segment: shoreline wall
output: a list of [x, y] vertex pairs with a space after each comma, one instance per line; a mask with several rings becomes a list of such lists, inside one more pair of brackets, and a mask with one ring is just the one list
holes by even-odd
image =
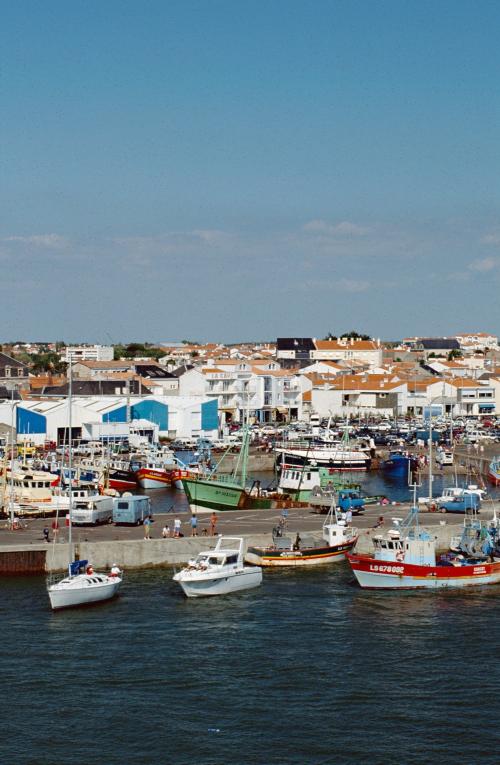
[[[218, 538], [213, 537], [91, 542], [75, 543], [75, 555], [81, 559], [89, 559], [96, 569], [109, 570], [116, 562], [124, 571], [131, 570], [166, 568], [183, 564], [200, 552], [214, 547]], [[0, 547], [0, 576], [40, 575], [67, 571], [69, 551], [66, 542], [54, 545], [27, 545], [13, 549], [5, 545]], [[463, 527], [462, 524], [450, 524], [426, 527], [428, 531], [435, 539], [439, 550], [447, 550], [452, 538], [460, 534]], [[377, 532], [373, 529], [361, 529], [356, 551], [366, 553], [372, 550], [372, 537]], [[271, 534], [244, 535], [245, 546], [263, 546], [271, 542]], [[321, 531], [307, 533], [320, 539]]]

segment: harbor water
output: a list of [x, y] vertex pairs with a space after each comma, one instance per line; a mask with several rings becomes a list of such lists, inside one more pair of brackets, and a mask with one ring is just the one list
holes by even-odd
[[[494, 586], [465, 592], [364, 592], [354, 583], [346, 562], [308, 571], [266, 571], [261, 588], [212, 600], [186, 600], [172, 579], [173, 571], [127, 572], [119, 599], [90, 608], [51, 613], [43, 577], [2, 579], [0, 669], [6, 699], [1, 719], [2, 761], [11, 765], [65, 765], [69, 762], [87, 762], [93, 765], [219, 765], [224, 762], [239, 765], [363, 765], [426, 765], [431, 762], [497, 764], [500, 672], [496, 656], [500, 635], [498, 612], [500, 588]], [[403, 480], [391, 482], [375, 473], [359, 477], [367, 493], [382, 493], [400, 502], [410, 494]], [[157, 512], [185, 508], [187, 499], [177, 491], [150, 492]]]
[[497, 764], [500, 671], [495, 657], [500, 635], [497, 586], [469, 592], [400, 593], [363, 591], [353, 584], [347, 565], [341, 563], [321, 570], [265, 573], [263, 587], [235, 595], [199, 601], [184, 600], [168, 572], [127, 574], [120, 598], [96, 607], [56, 613], [49, 610], [43, 578], [4, 579], [1, 605], [2, 643], [0, 670], [6, 695], [2, 718], [2, 761], [11, 765], [65, 765], [69, 762], [87, 762], [93, 765], [191, 764], [216, 765], [228, 762], [248, 765], [324, 763], [342, 765], [377, 763], [420, 765], [463, 762]]

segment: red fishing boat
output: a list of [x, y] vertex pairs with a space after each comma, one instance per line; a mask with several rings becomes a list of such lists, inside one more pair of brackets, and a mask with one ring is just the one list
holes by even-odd
[[498, 526], [496, 522], [487, 527], [479, 522], [476, 513], [472, 512], [465, 517], [462, 535], [446, 555], [437, 556], [435, 538], [424, 529], [418, 527], [418, 509], [415, 504], [406, 520], [389, 531], [387, 535], [376, 535], [373, 540], [374, 550], [373, 555], [348, 554], [347, 558], [360, 587], [378, 589], [457, 588], [500, 583], [500, 551], [498, 543]]

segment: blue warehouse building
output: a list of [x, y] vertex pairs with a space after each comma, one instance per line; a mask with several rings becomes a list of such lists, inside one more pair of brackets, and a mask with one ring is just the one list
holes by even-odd
[[[217, 400], [198, 396], [164, 396], [132, 397], [128, 400], [124, 397], [118, 396], [86, 397], [78, 396], [73, 399], [72, 410], [73, 438], [79, 438], [85, 430], [84, 426], [91, 424], [102, 427], [103, 433], [107, 428], [111, 432], [113, 424], [125, 424], [132, 422], [151, 423], [159, 436], [174, 438], [195, 438], [200, 437], [215, 438], [218, 434], [219, 417]], [[61, 443], [66, 439], [69, 419], [68, 402], [66, 398], [31, 400], [15, 402], [15, 423], [18, 436], [41, 443], [47, 440]], [[0, 402], [0, 423], [10, 424], [12, 416], [11, 402]]]

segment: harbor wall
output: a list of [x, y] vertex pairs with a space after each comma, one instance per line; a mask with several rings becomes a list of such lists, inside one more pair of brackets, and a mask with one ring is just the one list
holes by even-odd
[[[165, 539], [89, 542], [82, 542], [75, 545], [75, 557], [90, 560], [96, 569], [109, 570], [113, 564], [117, 564], [124, 570], [162, 568], [183, 564], [203, 550], [211, 549], [215, 546], [217, 539], [212, 537]], [[59, 543], [51, 546], [32, 545], [21, 547], [13, 550], [11, 546], [0, 546], [0, 575], [31, 575], [66, 571], [69, 558], [68, 543]], [[445, 520], [441, 525], [427, 527], [430, 534], [435, 538], [438, 549], [443, 551], [447, 549], [452, 538], [460, 534], [463, 527], [461, 523], [448, 524]], [[372, 537], [377, 532], [373, 529], [361, 529], [356, 551], [364, 553], [372, 550]], [[263, 546], [271, 543], [271, 534], [244, 535], [245, 546]], [[307, 533], [321, 540], [321, 531]]]

